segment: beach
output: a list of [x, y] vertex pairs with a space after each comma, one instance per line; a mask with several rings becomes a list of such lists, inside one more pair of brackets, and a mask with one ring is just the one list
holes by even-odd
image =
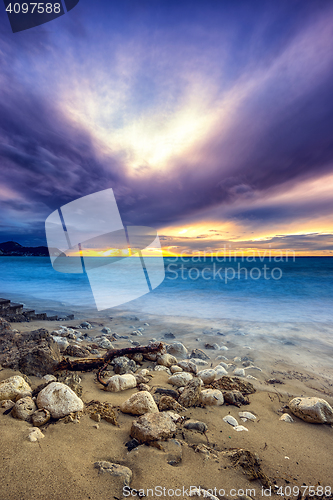
[[[175, 465], [169, 465], [166, 451], [142, 444], [129, 452], [125, 445], [130, 439], [131, 424], [137, 417], [119, 411], [119, 406], [139, 390], [135, 388], [116, 393], [104, 391], [96, 379], [96, 372], [78, 372], [82, 387], [81, 398], [85, 404], [91, 401], [110, 402], [116, 411], [119, 428], [102, 419], [98, 424], [84, 412], [77, 423], [58, 420], [42, 428], [45, 437], [33, 443], [27, 440], [32, 424], [6, 415], [1, 415], [2, 469], [0, 488], [0, 499], [101, 499], [134, 497], [136, 489], [153, 498], [175, 496], [186, 499], [194, 486], [217, 493], [216, 498], [238, 498], [245, 494], [253, 498], [264, 496], [262, 480], [249, 480], [242, 466], [235, 466], [225, 452], [231, 449], [245, 449], [259, 456], [261, 469], [269, 479], [271, 486], [266, 495], [276, 496], [278, 492], [291, 499], [298, 490], [307, 493], [307, 486], [330, 488], [332, 484], [331, 455], [333, 430], [331, 425], [310, 423], [294, 416], [292, 423], [279, 420], [283, 413], [293, 414], [287, 409], [283, 409], [293, 398], [301, 396], [322, 398], [333, 405], [333, 369], [331, 363], [333, 347], [330, 341], [311, 347], [311, 340], [299, 329], [288, 336], [281, 330], [279, 336], [264, 335], [265, 324], [256, 336], [247, 334], [252, 323], [223, 321], [213, 322], [144, 314], [138, 316], [122, 312], [107, 318], [85, 318], [93, 327], [87, 331], [91, 341], [69, 340], [73, 344], [89, 346], [105, 327], [128, 339], [111, 340], [114, 348], [130, 347], [133, 340], [146, 346], [152, 339], [166, 343], [181, 342], [189, 350], [200, 349], [210, 358], [206, 365], [198, 366], [199, 370], [217, 366], [223, 358], [228, 367], [228, 375], [232, 376], [235, 369], [245, 366], [245, 372], [255, 378], [238, 377], [253, 384], [256, 391], [248, 396], [250, 404], [237, 407], [233, 405], [191, 407], [179, 413], [184, 417], [204, 422], [209, 428], [206, 434], [178, 427], [174, 437], [181, 445], [181, 460]], [[132, 471], [131, 490], [125, 489], [119, 477], [99, 473], [93, 464], [98, 461], [106, 461], [126, 466]], [[144, 360], [140, 369], [147, 368], [152, 376], [148, 384], [153, 395], [156, 387], [174, 389], [168, 382], [169, 374], [165, 371], [154, 371], [156, 362]], [[10, 325], [23, 333], [43, 327], [50, 332], [59, 329], [59, 322], [40, 321]], [[229, 414], [240, 422], [239, 411], [249, 411], [257, 418], [243, 424], [249, 431], [235, 432], [234, 428], [222, 419]], [[4, 367], [0, 372], [0, 381], [20, 373]], [[29, 375], [31, 387], [35, 388], [42, 382], [41, 378]], [[60, 322], [63, 327], [79, 326], [79, 321]], [[138, 328], [143, 328], [141, 335], [130, 335]], [[206, 348], [216, 343], [221, 349]], [[98, 348], [100, 356], [107, 350]]]

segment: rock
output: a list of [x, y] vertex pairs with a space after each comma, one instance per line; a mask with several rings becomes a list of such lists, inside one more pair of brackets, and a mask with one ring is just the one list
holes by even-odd
[[28, 438], [31, 442], [35, 442], [45, 437], [38, 427], [33, 427], [30, 431], [28, 437]]
[[79, 326], [81, 327], [79, 328], [87, 329], [91, 329], [92, 327], [92, 325], [90, 323], [86, 322], [82, 322]]
[[249, 402], [248, 398], [244, 397], [242, 393], [239, 391], [225, 391], [227, 392], [223, 392], [225, 403], [228, 404], [234, 405], [238, 407], [249, 404]]
[[187, 429], [191, 430], [195, 430], [199, 432], [204, 433], [208, 430], [208, 427], [206, 423], [199, 421], [190, 419], [184, 424], [184, 428]]
[[224, 376], [217, 380], [212, 383], [212, 387], [225, 391], [239, 391], [243, 394], [251, 394], [256, 392], [254, 386], [249, 382], [239, 379], [241, 378], [234, 377]]
[[[250, 412], [245, 411], [243, 412], [239, 412], [238, 414], [241, 418], [243, 421], [250, 420], [254, 421], [255, 419], [256, 421], [256, 416]], [[245, 420], [243, 420], [244, 418]]]
[[136, 372], [137, 368], [135, 361], [126, 357], [127, 356], [123, 356], [115, 358], [114, 359], [112, 363], [115, 373], [121, 375], [130, 373], [131, 374], [135, 372]]
[[215, 368], [216, 378], [217, 379], [218, 379], [226, 375], [228, 375], [228, 373], [224, 367], [220, 366], [219, 366]]
[[307, 422], [312, 423], [322, 423], [333, 424], [333, 410], [331, 406], [324, 400], [320, 398], [314, 397], [297, 397], [290, 401], [288, 406], [292, 413], [299, 418]]
[[172, 332], [168, 332], [164, 334], [164, 338], [169, 339], [174, 339], [175, 337], [175, 336]]
[[139, 383], [137, 386], [137, 390], [140, 391], [147, 391], [149, 392], [151, 388], [150, 387], [148, 384], [143, 383]]
[[183, 370], [180, 366], [176, 365], [172, 365], [170, 368], [171, 373], [173, 374], [178, 373], [183, 371]]
[[201, 391], [201, 395], [200, 400], [201, 404], [206, 405], [214, 405], [219, 406], [223, 405], [224, 401], [223, 395], [222, 392], [216, 389], [206, 389]]
[[111, 349], [113, 348], [113, 344], [108, 339], [104, 338], [105, 339], [101, 339], [98, 344], [98, 347], [104, 349]]
[[30, 399], [32, 396], [32, 395], [31, 391], [25, 391], [19, 394], [15, 397], [15, 402], [18, 402], [20, 399], [29, 397]]
[[132, 360], [137, 363], [141, 363], [143, 360], [143, 354], [139, 353], [136, 353], [132, 355]]
[[186, 357], [188, 352], [188, 351], [184, 345], [180, 342], [174, 342], [167, 346], [167, 352], [173, 355], [182, 357]]
[[[225, 361], [228, 361], [228, 358], [226, 356], [222, 355], [218, 355], [216, 358], [216, 360], [221, 360], [221, 359]], [[222, 364], [221, 362], [220, 364]]]
[[239, 425], [237, 421], [234, 417], [230, 415], [226, 415], [223, 419], [223, 421], [234, 427]]
[[220, 348], [220, 346], [216, 343], [211, 344], [207, 343], [205, 345], [205, 349], [219, 350]]
[[69, 345], [64, 352], [64, 355], [75, 357], [84, 358], [88, 357], [90, 354], [90, 352], [85, 347], [76, 345]]
[[5, 320], [5, 319], [0, 317], [0, 333], [6, 333], [10, 331], [11, 331], [11, 327], [10, 323]]
[[43, 408], [36, 411], [32, 414], [32, 422], [35, 427], [39, 427], [45, 424], [50, 420], [51, 416], [50, 412], [47, 409]]
[[37, 407], [36, 407], [35, 403], [31, 397], [25, 397], [16, 402], [16, 403], [11, 412], [12, 416], [18, 419], [27, 421], [31, 421], [31, 418], [32, 414], [36, 411]]
[[176, 430], [176, 426], [170, 414], [166, 412], [162, 412], [160, 413], [153, 413], [144, 415], [132, 423], [130, 434], [131, 437], [137, 439], [141, 443], [148, 443], [152, 441], [170, 439]]
[[278, 419], [285, 422], [292, 423], [294, 422], [294, 419], [287, 413], [285, 413]]
[[124, 486], [129, 486], [132, 478], [132, 471], [127, 467], [117, 464], [105, 461], [94, 462], [94, 467], [98, 469], [100, 473], [108, 473], [112, 476], [118, 476], [122, 478]]
[[156, 361], [157, 357], [157, 354], [155, 353], [147, 353], [143, 355], [144, 359], [151, 361]]
[[[226, 371], [229, 367], [229, 365], [223, 361], [219, 363], [220, 364], [216, 366], [215, 369], [220, 367], [221, 365]], [[224, 357], [227, 361], [227, 357], [226, 359], [223, 355], [223, 359]]]
[[226, 346], [220, 346], [220, 350], [227, 351], [228, 349], [228, 347]]
[[63, 374], [59, 375], [58, 382], [65, 384], [69, 387], [75, 392], [77, 396], [81, 397], [83, 389], [83, 387], [81, 384], [81, 379], [77, 373], [70, 373], [66, 372]]
[[150, 326], [149, 323], [144, 323], [144, 326]]
[[115, 375], [111, 377], [106, 381], [107, 385], [105, 390], [111, 392], [117, 392], [129, 389], [136, 387], [137, 383], [136, 378], [131, 374], [125, 374], [123, 375]]
[[46, 382], [53, 382], [57, 381], [57, 379], [54, 375], [50, 374], [47, 374], [43, 376], [42, 379], [43, 380]]
[[139, 441], [136, 440], [136, 439], [132, 439], [125, 443], [125, 445], [129, 452], [136, 448], [140, 445]]
[[242, 368], [236, 368], [233, 373], [234, 373], [235, 376], [238, 376], [245, 377], [245, 370]]
[[187, 408], [197, 405], [200, 401], [202, 380], [198, 378], [195, 378], [186, 385], [182, 393], [178, 398], [179, 404]]
[[170, 396], [165, 395], [160, 398], [158, 405], [159, 410], [162, 411], [170, 411], [170, 410], [178, 412], [184, 410], [185, 408], [178, 403], [175, 399]]
[[216, 376], [216, 372], [212, 369], [207, 369], [198, 372], [198, 377], [200, 377], [204, 384], [209, 384], [215, 380]]
[[144, 377], [148, 375], [149, 374], [149, 370], [147, 369], [143, 369], [139, 370], [136, 374], [137, 375], [144, 376]]
[[147, 391], [143, 391], [132, 395], [130, 398], [120, 405], [120, 410], [124, 413], [129, 413], [135, 415], [142, 415], [148, 413], [155, 413], [160, 412], [151, 394]]
[[1, 404], [1, 407], [4, 408], [5, 411], [12, 409], [15, 405], [15, 403], [11, 400], [3, 400]]
[[170, 367], [177, 364], [177, 359], [173, 356], [170, 354], [166, 354], [160, 355], [157, 357], [157, 362], [158, 364], [169, 368]]
[[103, 332], [101, 333], [109, 334], [111, 333], [111, 329], [107, 327], [103, 327], [101, 331]]
[[175, 387], [179, 387], [186, 386], [187, 383], [193, 379], [191, 378], [193, 378], [191, 374], [186, 372], [182, 372], [171, 376], [168, 380], [168, 383], [177, 386]]
[[207, 366], [209, 363], [206, 361], [199, 358], [191, 358], [192, 362], [196, 364], [196, 365], [203, 366]]
[[15, 400], [16, 396], [24, 392], [31, 392], [31, 388], [24, 379], [23, 377], [16, 375], [11, 377], [0, 382], [0, 400], [6, 400], [10, 399]]
[[4, 361], [1, 360], [4, 355], [0, 356], [0, 361], [3, 366], [19, 371], [27, 375], [33, 375], [41, 377], [46, 374], [51, 373], [55, 370], [58, 364], [62, 359], [58, 345], [54, 341], [52, 337], [47, 330], [42, 328], [31, 332], [23, 332], [12, 335], [1, 345], [1, 349], [6, 349], [6, 356]]
[[188, 360], [183, 360], [185, 361], [179, 361], [177, 365], [187, 372], [192, 373], [195, 375], [198, 373], [198, 369], [196, 364], [192, 361]]
[[53, 335], [52, 337], [54, 341], [55, 341], [59, 348], [60, 352], [64, 352], [69, 345], [70, 345], [67, 339], [63, 337], [59, 336], [55, 336]]
[[37, 404], [38, 408], [45, 408], [50, 412], [52, 417], [58, 419], [70, 414], [71, 413], [81, 411], [84, 409], [84, 405], [81, 399], [65, 384], [57, 382], [52, 382], [41, 391], [39, 393], [37, 397]]
[[154, 371], [164, 371], [170, 375], [171, 375], [171, 373], [170, 369], [164, 366], [160, 365], [156, 365], [154, 368]]
[[193, 349], [190, 355], [190, 358], [194, 358], [203, 360], [208, 361], [210, 358], [205, 352], [200, 349]]
[[177, 390], [163, 388], [161, 387], [157, 387], [154, 393], [156, 394], [160, 394], [169, 396], [177, 400], [179, 396], [179, 394], [177, 391]]

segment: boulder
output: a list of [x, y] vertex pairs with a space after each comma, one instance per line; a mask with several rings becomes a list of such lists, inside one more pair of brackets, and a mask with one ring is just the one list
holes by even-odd
[[137, 439], [141, 443], [148, 443], [152, 441], [165, 440], [172, 437], [176, 430], [176, 426], [170, 414], [166, 412], [160, 413], [152, 413], [144, 415], [132, 423], [130, 434], [131, 437]]
[[137, 383], [137, 381], [134, 375], [130, 374], [125, 374], [123, 375], [115, 375], [111, 377], [106, 381], [107, 385], [105, 389], [106, 391], [113, 392], [117, 392], [129, 389], [136, 387]]
[[9, 400], [7, 399], [15, 400], [18, 395], [25, 392], [31, 392], [31, 388], [28, 384], [21, 376], [16, 375], [11, 377], [0, 382], [0, 400]]
[[165, 353], [167, 354], [163, 354], [157, 357], [157, 362], [158, 364], [169, 368], [170, 367], [177, 364], [177, 359], [173, 356], [171, 354]]
[[186, 372], [181, 372], [183, 373], [178, 373], [169, 377], [168, 382], [170, 384], [174, 385], [178, 387], [186, 386], [187, 383], [193, 379], [191, 378], [193, 378], [191, 374]]
[[219, 406], [223, 405], [224, 401], [223, 395], [222, 392], [216, 389], [206, 389], [201, 391], [201, 395], [200, 400], [201, 404], [206, 405], [214, 405]]
[[216, 376], [216, 372], [212, 369], [206, 369], [198, 372], [198, 377], [200, 377], [204, 384], [209, 384], [215, 380]]
[[53, 418], [61, 418], [74, 412], [82, 411], [84, 407], [83, 401], [65, 384], [57, 382], [52, 382], [39, 392], [37, 399], [37, 405], [39, 409], [44, 408], [48, 410]]
[[152, 396], [148, 391], [142, 391], [132, 395], [130, 398], [120, 405], [120, 410], [124, 413], [129, 413], [135, 415], [142, 415], [148, 413], [158, 413], [159, 410]]
[[108, 473], [112, 476], [118, 476], [122, 478], [124, 486], [129, 486], [132, 478], [132, 471], [128, 467], [113, 463], [105, 461], [94, 462], [94, 467], [98, 469], [100, 473]]
[[20, 398], [16, 403], [11, 412], [12, 416], [18, 419], [27, 421], [31, 421], [32, 414], [36, 411], [37, 408], [34, 401], [31, 397]]
[[198, 404], [200, 400], [202, 382], [200, 378], [195, 378], [186, 385], [182, 393], [178, 399], [179, 404], [187, 408]]
[[288, 406], [292, 413], [299, 418], [307, 422], [314, 423], [322, 423], [333, 424], [333, 410], [331, 406], [324, 400], [320, 398], [314, 397], [297, 397], [290, 401]]
[[167, 352], [170, 354], [181, 357], [186, 357], [188, 352], [188, 351], [184, 345], [180, 342], [174, 342], [167, 346]]

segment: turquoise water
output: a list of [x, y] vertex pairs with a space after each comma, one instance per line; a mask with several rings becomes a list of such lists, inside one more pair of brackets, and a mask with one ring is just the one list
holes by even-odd
[[[288, 262], [275, 262], [267, 258], [253, 262], [246, 262], [239, 258], [230, 262], [209, 258], [193, 261], [184, 259], [164, 258], [166, 277], [162, 284], [151, 292], [122, 306], [123, 309], [152, 314], [212, 319], [224, 318], [268, 322], [284, 321], [293, 322], [319, 322], [328, 323], [333, 320], [333, 258], [289, 258]], [[86, 274], [63, 274], [54, 270], [48, 257], [0, 257], [0, 296], [23, 301], [27, 306], [37, 310], [56, 309], [83, 310], [88, 314], [96, 312], [93, 295]], [[101, 312], [107, 315], [112, 313], [112, 308]]]

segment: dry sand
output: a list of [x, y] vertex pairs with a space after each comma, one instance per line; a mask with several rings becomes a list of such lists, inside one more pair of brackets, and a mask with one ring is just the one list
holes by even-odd
[[[159, 486], [166, 489], [162, 495], [149, 493], [148, 498], [189, 498], [182, 494], [174, 497], [169, 489], [197, 486], [225, 491], [225, 498], [237, 498], [237, 490], [252, 490], [251, 497], [262, 497], [262, 487], [259, 480], [249, 482], [241, 467], [233, 468], [229, 459], [221, 453], [230, 448], [245, 448], [259, 455], [263, 471], [290, 497], [287, 486], [333, 486], [332, 458], [333, 440], [333, 428], [328, 425], [310, 424], [296, 418], [293, 424], [280, 421], [280, 408], [295, 396], [318, 396], [333, 404], [333, 372], [327, 352], [310, 352], [288, 345], [281, 345], [276, 350], [271, 342], [227, 334], [223, 336], [202, 334], [203, 328], [211, 327], [205, 322], [189, 323], [162, 318], [151, 317], [142, 337], [128, 337], [144, 345], [152, 338], [161, 339], [166, 332], [170, 331], [189, 348], [202, 348], [206, 342], [224, 344], [229, 351], [206, 350], [214, 366], [221, 361], [214, 361], [217, 355], [225, 355], [230, 361], [236, 356], [249, 356], [262, 371], [248, 371], [259, 380], [251, 380], [258, 392], [249, 396], [250, 405], [239, 407], [231, 406], [191, 408], [182, 414], [205, 422], [208, 426], [207, 436], [212, 450], [210, 456], [196, 451], [194, 445], [207, 444], [205, 436], [191, 430], [175, 436], [182, 441], [183, 459], [177, 467], [169, 465], [164, 451], [143, 445], [129, 452], [125, 446], [134, 417], [118, 412], [119, 428], [102, 420], [97, 430], [88, 414], [83, 415], [78, 424], [59, 422], [50, 425], [44, 430], [45, 438], [33, 444], [27, 438], [31, 424], [0, 414], [1, 455], [0, 500], [104, 500], [124, 498], [120, 479], [99, 473], [93, 466], [94, 462], [104, 460], [125, 465], [133, 471], [132, 488], [145, 490]], [[113, 393], [103, 391], [93, 373], [81, 373], [83, 390], [82, 399], [86, 402], [93, 400], [112, 403], [115, 407], [135, 393], [136, 389]], [[120, 335], [128, 334], [148, 320], [140, 321], [130, 320], [120, 315], [111, 319], [89, 319], [95, 328], [86, 331], [91, 335], [100, 335], [102, 326], [107, 326]], [[221, 419], [229, 413], [239, 420], [238, 411], [249, 411], [257, 415], [257, 421], [244, 423], [249, 432], [236, 432]], [[40, 322], [13, 324], [12, 328], [27, 331], [43, 327], [51, 331], [59, 327], [59, 323]], [[164, 372], [155, 372], [149, 385], [171, 388], [167, 381], [168, 375]], [[0, 373], [0, 381], [19, 372], [4, 368]], [[280, 379], [284, 384], [270, 385], [265, 381], [273, 377]], [[131, 346], [127, 340], [118, 340], [114, 345], [121, 347]], [[38, 377], [29, 377], [34, 388], [42, 382]], [[60, 323], [73, 327], [79, 323], [75, 320]], [[144, 362], [143, 367], [152, 367], [154, 363]]]

